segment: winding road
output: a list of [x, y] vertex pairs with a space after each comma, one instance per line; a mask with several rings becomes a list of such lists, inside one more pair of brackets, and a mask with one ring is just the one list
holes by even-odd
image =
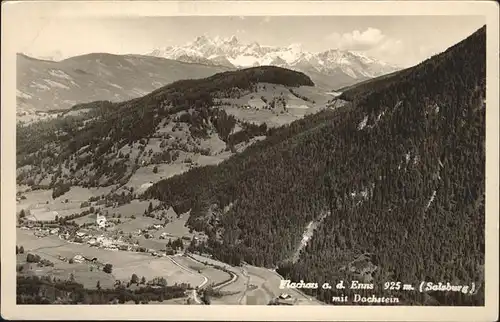
[[[167, 256], [172, 262], [175, 265], [187, 272], [194, 275], [198, 275], [202, 276], [204, 280], [201, 284], [197, 286], [197, 288], [201, 288], [202, 287], [208, 283], [208, 278], [202, 274], [198, 273], [191, 269], [175, 261], [174, 256]], [[199, 298], [196, 288], [192, 290], [192, 296], [194, 300], [197, 304], [202, 304], [202, 302]]]

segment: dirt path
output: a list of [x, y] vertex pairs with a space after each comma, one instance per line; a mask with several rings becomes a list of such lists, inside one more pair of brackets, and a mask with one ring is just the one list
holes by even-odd
[[30, 251], [39, 251], [44, 249], [48, 249], [57, 248], [67, 245], [67, 243], [65, 243], [61, 244], [52, 246], [45, 246], [31, 249]]
[[245, 269], [242, 269], [242, 273], [247, 279], [247, 281], [245, 285], [245, 289], [243, 293], [238, 302], [240, 305], [243, 304], [242, 302], [245, 297], [247, 292], [250, 285], [250, 276]]

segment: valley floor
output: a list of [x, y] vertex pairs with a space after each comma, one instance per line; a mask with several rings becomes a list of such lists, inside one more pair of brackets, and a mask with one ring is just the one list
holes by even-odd
[[[154, 218], [145, 217], [141, 215], [149, 203], [135, 200], [128, 204], [108, 209], [109, 213], [121, 214], [121, 223], [102, 231], [82, 228], [96, 219], [89, 215], [74, 220], [80, 226], [78, 232], [85, 231], [87, 235], [84, 241], [76, 242], [48, 228], [33, 227], [24, 224], [16, 229], [16, 244], [24, 249], [24, 253], [16, 255], [18, 267], [23, 265], [22, 275], [46, 276], [64, 281], [72, 279], [89, 289], [96, 289], [98, 282], [101, 288], [113, 288], [118, 281], [127, 285], [133, 274], [148, 281], [161, 277], [166, 279], [168, 285], [181, 284], [189, 284], [191, 290], [187, 292], [185, 298], [168, 300], [157, 304], [203, 304], [200, 294], [209, 286], [219, 294], [211, 298], [210, 304], [255, 305], [266, 305], [284, 293], [292, 295], [294, 305], [317, 305], [322, 303], [296, 290], [284, 290], [279, 288], [281, 277], [275, 272], [269, 269], [247, 265], [236, 267], [202, 255], [183, 252], [167, 255], [165, 252], [166, 238], [181, 238], [185, 242], [191, 240], [193, 236], [204, 237], [191, 231], [185, 226], [189, 214], [171, 215], [171, 221], [162, 228], [151, 233], [152, 237], [146, 238], [137, 232], [162, 222]], [[103, 190], [72, 188], [72, 192], [57, 200], [51, 200], [49, 191], [24, 192], [25, 199], [18, 203], [18, 210], [31, 208], [31, 220], [54, 221], [56, 208], [59, 216], [77, 211], [81, 202], [90, 197], [103, 193]], [[88, 241], [98, 238], [116, 239], [117, 231], [124, 235], [133, 234], [131, 241], [145, 248], [146, 252], [134, 251], [129, 248], [120, 250], [109, 247], [97, 247]], [[43, 266], [27, 261], [28, 254], [37, 255], [42, 259], [52, 262], [53, 266]], [[112, 264], [112, 273], [105, 273], [102, 268], [106, 264]]]

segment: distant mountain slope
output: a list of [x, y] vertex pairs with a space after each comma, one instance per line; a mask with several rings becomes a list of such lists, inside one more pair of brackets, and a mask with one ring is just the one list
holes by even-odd
[[25, 126], [19, 125], [17, 131], [17, 147], [18, 183], [50, 188], [72, 185], [95, 186], [125, 185], [140, 167], [152, 165], [170, 165], [176, 162], [191, 166], [195, 163], [192, 158], [200, 158], [209, 163], [216, 163], [243, 148], [254, 140], [267, 136], [272, 127], [287, 123], [325, 108], [330, 104], [331, 95], [317, 90], [310, 78], [301, 73], [276, 67], [268, 66], [219, 73], [203, 79], [180, 80], [156, 90], [145, 96], [119, 103], [100, 101], [77, 105], [55, 119]]
[[[353, 294], [400, 297], [400, 304], [453, 305], [484, 305], [485, 153], [486, 32], [484, 27], [460, 43], [393, 78], [383, 86], [377, 86], [357, 95], [356, 102], [334, 110], [324, 111], [273, 131], [269, 137], [216, 166], [201, 167], [159, 182], [147, 190], [143, 197], [163, 200], [163, 209], [173, 206], [178, 213], [190, 210], [189, 226], [208, 233], [209, 242], [190, 247], [203, 252], [210, 252], [220, 259], [236, 265], [243, 261], [260, 266], [277, 267], [281, 275], [296, 281], [336, 283], [340, 280], [372, 282], [380, 292], [372, 290], [337, 290], [312, 289], [303, 291], [331, 304], [332, 296], [350, 295], [350, 301], [336, 304], [352, 304]], [[422, 281], [458, 285], [475, 285], [477, 293], [473, 295], [453, 292], [382, 291], [378, 288], [391, 281], [409, 283], [417, 288]], [[303, 246], [303, 234], [310, 226], [317, 226], [313, 233], [309, 232], [307, 246]], [[303, 248], [297, 261], [290, 261], [299, 247]]]
[[193, 41], [182, 46], [169, 46], [162, 49], [155, 49], [147, 55], [179, 60], [186, 62], [198, 62], [210, 65], [219, 64], [230, 67], [244, 68], [249, 67], [271, 65], [300, 71], [304, 72], [311, 77], [317, 86], [328, 88], [337, 88], [398, 70], [399, 68], [381, 61], [368, 57], [359, 53], [332, 49], [317, 53], [305, 51], [300, 45], [294, 44], [287, 47], [263, 46], [255, 42], [249, 44], [241, 43], [235, 36], [225, 39], [217, 37], [212, 39], [205, 36], [200, 36]]
[[341, 97], [350, 101], [352, 101], [357, 94], [361, 93], [365, 94], [369, 93], [369, 89], [380, 89], [380, 87], [386, 86], [392, 80], [397, 80], [394, 76], [399, 75], [408, 75], [406, 74], [412, 71], [409, 69], [403, 69], [405, 70], [397, 71], [374, 78], [370, 79], [351, 85], [335, 89], [338, 92], [342, 93]]
[[97, 53], [73, 57], [59, 62], [34, 59], [21, 54], [17, 54], [17, 110], [19, 114], [51, 110], [66, 109], [76, 104], [100, 100], [121, 101], [142, 96], [158, 88], [180, 79], [203, 78], [228, 69], [220, 66], [209, 66], [198, 64], [189, 64], [176, 61], [147, 56], [131, 55], [124, 56], [101, 53]]

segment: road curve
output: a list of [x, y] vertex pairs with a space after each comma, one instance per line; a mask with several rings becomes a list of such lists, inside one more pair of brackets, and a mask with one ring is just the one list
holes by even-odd
[[[215, 289], [220, 289], [236, 281], [238, 277], [239, 276], [235, 273], [229, 270], [225, 271], [221, 269], [209, 264], [205, 264], [205, 263], [192, 256], [188, 255], [187, 255], [189, 258], [201, 264], [206, 266], [210, 266], [214, 268], [222, 271], [227, 273], [231, 275], [231, 280], [228, 281], [223, 283], [223, 284], [212, 287]], [[225, 264], [232, 268], [234, 268], [228, 264], [224, 263]]]
[[[196, 275], [200, 275], [202, 276], [204, 280], [198, 287], [199, 288], [203, 287], [204, 285], [208, 283], [208, 278], [202, 274], [198, 273], [191, 269], [186, 267], [183, 265], [175, 261], [174, 256], [167, 256], [172, 262], [175, 265], [179, 267], [183, 270], [191, 274]], [[202, 304], [202, 302], [199, 298], [196, 289], [193, 289], [192, 294], [193, 297], [196, 303], [201, 304]]]
[[212, 288], [216, 289], [220, 289], [234, 282], [235, 282], [238, 277], [236, 274], [230, 271], [226, 272], [228, 273], [232, 276], [231, 280], [228, 281], [214, 287]]

